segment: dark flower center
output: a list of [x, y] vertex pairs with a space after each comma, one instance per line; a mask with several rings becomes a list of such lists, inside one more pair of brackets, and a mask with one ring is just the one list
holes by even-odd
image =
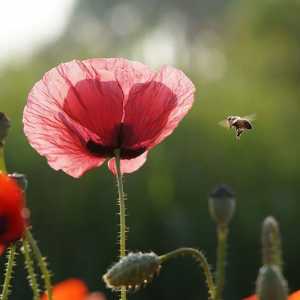
[[118, 126], [118, 145], [114, 146], [109, 146], [94, 142], [93, 140], [89, 140], [86, 145], [87, 149], [89, 150], [89, 152], [96, 156], [105, 157], [111, 157], [115, 156], [114, 150], [120, 149], [120, 157], [123, 159], [132, 159], [137, 157], [144, 153], [147, 149], [144, 147], [133, 149], [125, 147], [122, 146], [124, 131], [126, 130], [130, 130], [130, 128], [122, 123]]
[[106, 146], [93, 142], [95, 141], [89, 140], [86, 145], [86, 146], [90, 153], [97, 156], [104, 157], [112, 157], [115, 155], [113, 150], [120, 149], [120, 157], [124, 159], [131, 159], [137, 157], [145, 152], [146, 148], [140, 148], [134, 149], [122, 148]]
[[8, 227], [8, 222], [7, 217], [3, 216], [0, 216], [0, 235], [4, 234], [7, 231]]

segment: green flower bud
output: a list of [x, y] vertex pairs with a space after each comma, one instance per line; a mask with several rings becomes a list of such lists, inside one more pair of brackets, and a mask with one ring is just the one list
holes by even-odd
[[161, 267], [160, 258], [154, 253], [145, 253], [140, 252], [136, 253], [130, 253], [126, 256], [120, 259], [120, 261], [113, 265], [107, 272], [103, 277], [103, 279], [107, 286], [108, 287], [114, 290], [119, 290], [123, 287], [130, 290], [132, 289], [137, 290], [143, 285], [145, 285], [153, 279], [154, 275], [159, 273]]
[[232, 218], [235, 210], [235, 198], [234, 194], [230, 188], [228, 186], [224, 185], [220, 185], [219, 187], [218, 185], [210, 195], [209, 200], [209, 209], [211, 216], [215, 222], [219, 225], [224, 226], [228, 225]]
[[266, 265], [260, 269], [256, 285], [256, 294], [260, 300], [287, 300], [288, 296], [288, 290], [287, 283], [278, 267], [273, 265]]
[[7, 137], [10, 126], [10, 121], [4, 113], [0, 112], [0, 147], [3, 147], [6, 136]]
[[280, 269], [282, 266], [282, 258], [281, 239], [279, 227], [278, 223], [274, 217], [270, 216], [266, 218], [265, 219], [262, 226], [262, 244], [263, 264], [266, 265], [277, 265]]

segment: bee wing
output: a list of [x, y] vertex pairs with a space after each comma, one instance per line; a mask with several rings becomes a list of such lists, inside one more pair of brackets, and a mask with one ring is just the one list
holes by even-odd
[[229, 123], [227, 119], [225, 119], [217, 123], [219, 124], [219, 125], [225, 128], [230, 128], [230, 127]]
[[254, 121], [256, 118], [256, 113], [255, 113], [242, 117], [242, 119], [246, 119], [250, 121]]

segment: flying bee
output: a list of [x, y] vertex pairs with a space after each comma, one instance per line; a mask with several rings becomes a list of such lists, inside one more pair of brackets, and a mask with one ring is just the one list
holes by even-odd
[[228, 128], [234, 128], [236, 132], [236, 138], [239, 139], [241, 135], [244, 131], [253, 129], [252, 121], [256, 120], [255, 119], [255, 114], [253, 114], [251, 115], [242, 117], [238, 116], [229, 116], [224, 120], [218, 123], [222, 126]]

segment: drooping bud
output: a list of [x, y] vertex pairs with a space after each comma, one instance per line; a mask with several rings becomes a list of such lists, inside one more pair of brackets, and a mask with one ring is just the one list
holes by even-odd
[[0, 112], [0, 147], [3, 147], [6, 136], [7, 137], [10, 126], [10, 121], [6, 115], [2, 112]]
[[22, 188], [23, 191], [26, 191], [28, 185], [28, 181], [26, 177], [26, 175], [19, 173], [11, 173], [13, 174], [9, 174], [9, 177], [14, 179], [16, 181], [20, 188]]
[[260, 269], [256, 285], [256, 294], [260, 300], [287, 300], [288, 296], [288, 290], [287, 283], [278, 267], [273, 265], [266, 265]]
[[282, 266], [282, 258], [281, 239], [279, 227], [278, 223], [274, 217], [270, 216], [266, 218], [265, 219], [262, 226], [262, 246], [263, 264], [266, 265], [275, 265], [279, 267], [280, 269]]
[[225, 185], [221, 185], [216, 187], [210, 195], [209, 200], [209, 209], [211, 216], [218, 225], [224, 226], [228, 225], [232, 218], [235, 210], [235, 197], [233, 192], [230, 187], [229, 187]]
[[160, 258], [154, 253], [145, 253], [139, 252], [137, 253], [130, 253], [126, 256], [120, 259], [120, 261], [113, 265], [107, 272], [103, 277], [103, 279], [107, 286], [108, 287], [114, 290], [119, 290], [123, 287], [129, 290], [133, 289], [135, 290], [139, 289], [143, 285], [145, 285], [151, 281], [155, 275], [159, 273], [161, 267]]

